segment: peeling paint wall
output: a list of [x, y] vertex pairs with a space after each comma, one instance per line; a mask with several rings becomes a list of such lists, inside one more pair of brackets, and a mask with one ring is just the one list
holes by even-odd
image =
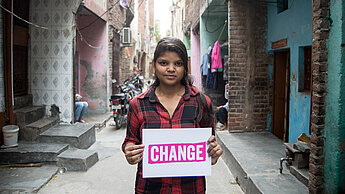
[[277, 6], [274, 4], [268, 4], [268, 8], [267, 17], [268, 21], [267, 42], [267, 51], [273, 52], [271, 46], [272, 42], [287, 38], [287, 46], [279, 49], [290, 48], [290, 81], [289, 124], [289, 142], [297, 142], [297, 137], [304, 132], [310, 136], [309, 131], [310, 109], [310, 104], [311, 96], [310, 92], [298, 92], [298, 86], [299, 78], [301, 73], [298, 68], [304, 60], [301, 60], [300, 49], [306, 46], [311, 46], [312, 42], [312, 0], [300, 0], [298, 1], [289, 1], [288, 9], [278, 14], [277, 13]]
[[[75, 81], [76, 87], [76, 92], [83, 96], [83, 100], [88, 102], [89, 106], [87, 113], [103, 113], [108, 111], [107, 105], [108, 101], [107, 94], [107, 83], [108, 57], [108, 39], [106, 22], [101, 19], [99, 19], [89, 27], [84, 30], [80, 30], [81, 34], [77, 33], [77, 53], [79, 53], [79, 63], [76, 69], [76, 77]], [[88, 25], [90, 22], [95, 20], [97, 16], [88, 16], [78, 15], [77, 20], [77, 26], [82, 27]]]
[[331, 22], [328, 43], [328, 69], [327, 86], [326, 109], [324, 136], [324, 158], [325, 156], [324, 165], [324, 181], [325, 193], [345, 193], [345, 118], [345, 81], [344, 77], [345, 73], [345, 52], [344, 48], [345, 42], [345, 27], [344, 16], [345, 0], [330, 0], [330, 13]]

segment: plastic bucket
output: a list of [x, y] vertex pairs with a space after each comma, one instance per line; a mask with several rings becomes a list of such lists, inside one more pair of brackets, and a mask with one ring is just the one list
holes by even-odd
[[4, 139], [4, 145], [6, 146], [10, 146], [17, 145], [18, 138], [18, 134], [19, 128], [17, 125], [7, 125], [2, 128]]

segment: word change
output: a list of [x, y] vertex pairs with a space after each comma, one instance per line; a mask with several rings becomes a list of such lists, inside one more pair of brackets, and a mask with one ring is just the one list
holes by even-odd
[[151, 164], [163, 163], [186, 162], [201, 162], [206, 160], [206, 142], [201, 142], [199, 143], [192, 143], [170, 144], [159, 144], [149, 145], [148, 148], [148, 163]]

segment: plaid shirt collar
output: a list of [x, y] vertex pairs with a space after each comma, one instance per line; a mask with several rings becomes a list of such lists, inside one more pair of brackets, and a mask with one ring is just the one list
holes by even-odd
[[[151, 103], [155, 103], [159, 102], [157, 97], [155, 93], [157, 86], [151, 86], [147, 92], [143, 95], [138, 97], [140, 99], [149, 98], [149, 100]], [[184, 93], [183, 97], [185, 101], [189, 100], [191, 96], [195, 96], [200, 93], [199, 92], [197, 89], [192, 86], [187, 86], [189, 85], [185, 86], [185, 95]]]

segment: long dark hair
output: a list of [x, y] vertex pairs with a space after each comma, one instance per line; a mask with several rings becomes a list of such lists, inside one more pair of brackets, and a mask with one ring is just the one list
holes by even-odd
[[[167, 51], [176, 52], [182, 60], [183, 62], [184, 70], [185, 68], [184, 76], [181, 81], [181, 84], [185, 86], [190, 85], [188, 86], [193, 86], [193, 82], [191, 78], [188, 74], [188, 56], [186, 48], [184, 44], [180, 39], [171, 37], [165, 37], [158, 42], [154, 53], [154, 57], [152, 62], [153, 64], [154, 65], [158, 58], [162, 55]], [[203, 123], [208, 121], [213, 118], [212, 105], [210, 108], [207, 104], [205, 96], [200, 91], [197, 96], [197, 100], [199, 107], [197, 118], [197, 122], [202, 124]], [[156, 75], [155, 76], [155, 80], [153, 84], [151, 85], [155, 86], [158, 86], [160, 82]], [[202, 111], [201, 107], [203, 107], [204, 112], [203, 116]]]
[[[182, 60], [184, 68], [185, 69], [184, 76], [181, 81], [181, 84], [185, 86], [188, 85], [192, 86], [192, 80], [190, 76], [188, 74], [188, 56], [186, 48], [184, 44], [180, 39], [171, 37], [165, 37], [158, 42], [155, 50], [154, 55], [153, 62], [152, 60], [153, 65], [156, 63], [157, 59], [167, 51], [169, 51], [177, 53]], [[156, 75], [155, 76], [155, 80], [153, 84], [151, 85], [155, 86], [158, 86], [160, 82]]]

